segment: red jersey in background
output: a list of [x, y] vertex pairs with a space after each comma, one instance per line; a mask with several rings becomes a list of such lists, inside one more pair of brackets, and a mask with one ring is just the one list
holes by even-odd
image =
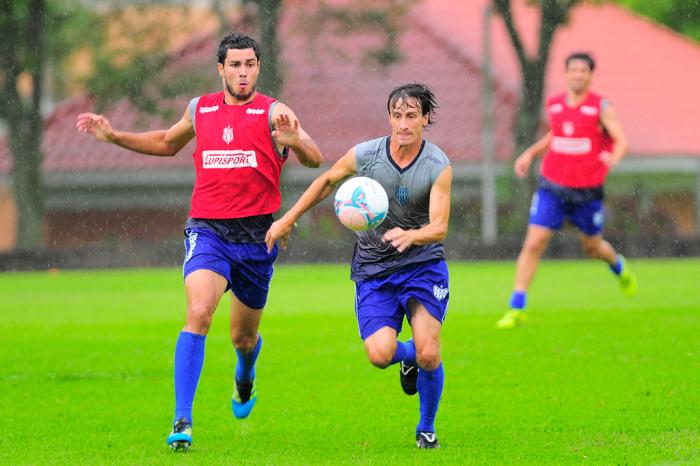
[[559, 185], [572, 188], [588, 188], [602, 186], [609, 168], [599, 159], [600, 152], [612, 150], [612, 141], [600, 123], [600, 115], [604, 99], [599, 95], [589, 92], [584, 101], [574, 107], [567, 106], [565, 93], [549, 98], [546, 105], [552, 136], [552, 141], [542, 163], [541, 173], [544, 178]]

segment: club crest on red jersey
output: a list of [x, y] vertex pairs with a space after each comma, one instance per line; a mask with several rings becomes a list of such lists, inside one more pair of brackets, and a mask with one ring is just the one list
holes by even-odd
[[228, 144], [234, 139], [233, 130], [233, 129], [230, 125], [225, 127], [223, 131], [222, 138], [226, 144]]
[[562, 130], [565, 136], [571, 136], [573, 135], [575, 130], [574, 123], [570, 121], [564, 121], [562, 124]]

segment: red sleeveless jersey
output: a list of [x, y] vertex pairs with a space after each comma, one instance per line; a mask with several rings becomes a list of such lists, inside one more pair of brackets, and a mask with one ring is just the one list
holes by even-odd
[[278, 151], [272, 139], [269, 114], [275, 99], [258, 93], [251, 103], [243, 105], [226, 105], [223, 92], [200, 96], [193, 116], [197, 142], [193, 157], [196, 170], [196, 177], [189, 216], [193, 218], [212, 219], [225, 219], [246, 217], [274, 213], [281, 205], [280, 176], [285, 159]]
[[547, 100], [546, 108], [552, 134], [552, 141], [542, 163], [541, 173], [544, 178], [562, 186], [573, 188], [589, 188], [603, 185], [609, 168], [599, 158], [601, 151], [611, 151], [612, 141], [600, 124], [601, 103], [604, 99], [599, 95], [589, 92], [584, 101], [575, 107], [569, 107], [566, 102], [566, 94], [557, 95]]

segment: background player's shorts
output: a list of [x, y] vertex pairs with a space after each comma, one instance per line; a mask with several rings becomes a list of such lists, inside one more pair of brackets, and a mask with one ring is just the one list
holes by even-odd
[[274, 264], [278, 251], [276, 245], [271, 253], [267, 253], [267, 247], [265, 243], [234, 243], [224, 240], [209, 230], [197, 228], [192, 229], [185, 229], [185, 244], [186, 253], [183, 266], [183, 276], [185, 277], [195, 270], [203, 269], [210, 270], [221, 275], [227, 279], [228, 283], [226, 290], [231, 289], [235, 296], [246, 305], [254, 309], [261, 309], [265, 306]]
[[538, 189], [533, 196], [530, 212], [529, 223], [545, 227], [552, 230], [559, 230], [565, 218], [588, 236], [595, 236], [602, 232], [604, 224], [604, 209], [602, 200], [589, 200], [577, 202], [564, 200], [559, 196], [545, 189]]
[[407, 306], [409, 299], [413, 298], [420, 302], [432, 316], [442, 323], [446, 315], [449, 298], [449, 276], [447, 266], [444, 260], [433, 260], [408, 266], [387, 276], [356, 281], [356, 303], [355, 307], [361, 339], [365, 339], [384, 326], [388, 326], [395, 329], [397, 333], [401, 331], [404, 315], [410, 320]]

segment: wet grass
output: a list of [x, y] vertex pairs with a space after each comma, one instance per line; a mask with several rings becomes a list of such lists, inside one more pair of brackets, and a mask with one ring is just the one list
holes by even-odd
[[164, 445], [172, 414], [172, 360], [175, 338], [184, 320], [184, 295], [177, 269], [0, 274], [0, 401], [3, 415], [0, 455], [1, 464], [356, 464], [414, 464], [427, 462], [449, 464], [699, 464], [700, 383], [700, 260], [632, 262], [640, 282], [640, 294], [633, 299], [624, 298], [604, 265], [594, 262], [544, 262], [529, 297], [530, 320], [525, 327], [509, 332], [496, 331], [493, 323], [506, 308], [513, 271], [513, 263], [451, 263], [451, 301], [442, 339], [446, 383], [436, 427], [443, 446], [439, 451], [416, 451], [412, 438], [417, 416], [417, 398], [402, 395], [395, 367], [382, 372], [366, 362], [353, 315], [354, 288], [346, 266], [278, 266], [262, 327], [264, 345], [258, 369], [259, 402], [249, 420], [236, 421], [229, 412], [234, 355], [228, 340], [228, 299], [224, 298], [207, 341], [205, 364], [195, 403], [194, 443], [188, 455], [175, 455]]

